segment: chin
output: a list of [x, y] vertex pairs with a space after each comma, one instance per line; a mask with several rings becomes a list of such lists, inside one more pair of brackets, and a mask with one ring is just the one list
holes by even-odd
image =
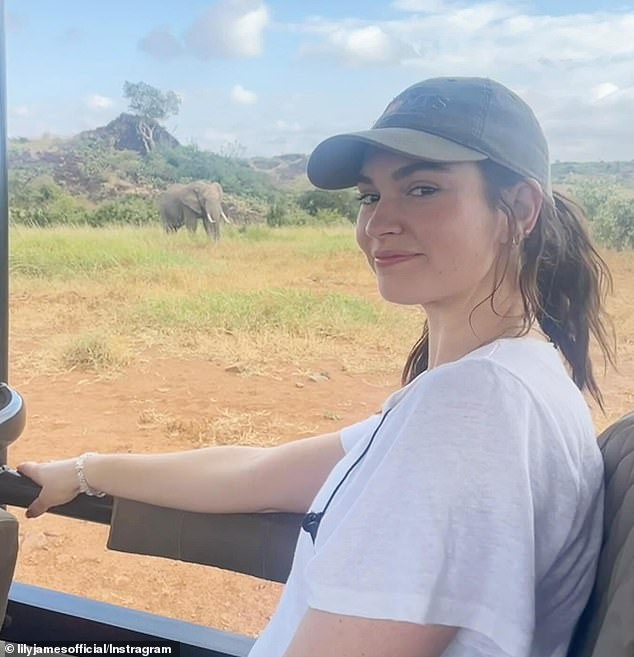
[[408, 289], [402, 286], [384, 284], [382, 285], [379, 281], [379, 292], [384, 299], [389, 302], [401, 305], [423, 305], [426, 299], [419, 290]]

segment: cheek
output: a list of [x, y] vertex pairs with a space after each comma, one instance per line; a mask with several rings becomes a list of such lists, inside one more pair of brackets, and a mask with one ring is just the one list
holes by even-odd
[[374, 261], [370, 253], [370, 241], [365, 231], [366, 221], [361, 218], [361, 212], [357, 218], [355, 231], [356, 239], [358, 245], [366, 257], [371, 269], [375, 271]]
[[359, 213], [355, 226], [355, 234], [357, 243], [362, 250], [367, 254], [369, 246], [369, 239], [366, 234], [365, 230], [366, 222]]

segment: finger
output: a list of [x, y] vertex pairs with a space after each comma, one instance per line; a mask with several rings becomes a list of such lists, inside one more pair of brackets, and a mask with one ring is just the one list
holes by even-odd
[[27, 509], [25, 514], [27, 518], [35, 518], [41, 515], [47, 511], [49, 507], [42, 500], [39, 495], [31, 504]]
[[37, 475], [39, 470], [39, 465], [37, 462], [29, 461], [17, 465], [16, 470], [21, 474], [31, 479], [36, 480]]

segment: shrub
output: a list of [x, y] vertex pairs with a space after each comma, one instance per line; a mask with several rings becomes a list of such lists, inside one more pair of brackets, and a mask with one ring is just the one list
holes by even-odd
[[628, 198], [622, 194], [611, 197], [598, 211], [591, 224], [594, 236], [604, 244], [618, 250], [630, 249], [634, 248], [634, 198]]
[[273, 203], [269, 208], [266, 217], [266, 222], [268, 226], [275, 227], [279, 227], [287, 224], [287, 210], [282, 204], [278, 203]]
[[146, 225], [158, 221], [158, 212], [153, 202], [147, 199], [136, 196], [128, 196], [124, 198], [102, 203], [88, 219], [88, 223], [92, 226], [98, 227], [115, 224], [120, 225], [133, 225], [137, 226]]
[[247, 163], [232, 157], [227, 157], [199, 149], [194, 145], [171, 148], [156, 148], [143, 161], [141, 175], [160, 186], [165, 186], [170, 183], [197, 180], [212, 180], [220, 182], [226, 192], [240, 196], [251, 196], [271, 200], [273, 193], [270, 181], [266, 175], [251, 168]]
[[606, 204], [609, 199], [620, 192], [619, 188], [614, 184], [602, 181], [592, 180], [575, 183], [572, 189], [572, 195], [583, 207], [590, 221], [594, 220], [595, 218]]
[[335, 225], [350, 222], [349, 218], [344, 216], [338, 211], [327, 209], [320, 209], [315, 216], [314, 224], [323, 225]]
[[15, 223], [43, 227], [57, 225], [82, 224], [86, 222], [91, 211], [88, 203], [67, 193], [48, 175], [41, 175], [10, 191], [10, 211], [11, 221]]
[[316, 216], [318, 212], [323, 210], [335, 212], [353, 222], [355, 221], [358, 211], [358, 203], [350, 191], [328, 191], [317, 189], [302, 192], [297, 199], [298, 206], [313, 216]]
[[593, 236], [604, 245], [618, 250], [634, 248], [634, 199], [627, 190], [611, 183], [599, 181], [585, 181], [573, 187], [573, 194], [586, 210]]

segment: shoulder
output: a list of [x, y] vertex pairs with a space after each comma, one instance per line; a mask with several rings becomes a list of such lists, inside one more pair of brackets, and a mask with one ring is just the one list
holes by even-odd
[[551, 428], [552, 418], [545, 410], [544, 401], [536, 397], [532, 388], [522, 377], [494, 359], [484, 356], [463, 359], [434, 368], [415, 380], [411, 386], [390, 410], [395, 442], [406, 450], [440, 453], [446, 456], [460, 452], [463, 456], [472, 455], [479, 463], [484, 458], [501, 457], [496, 461], [503, 464], [508, 459], [517, 459], [518, 454], [528, 455], [528, 443], [546, 440]]
[[439, 366], [423, 374], [417, 385], [412, 386], [412, 398], [417, 397], [419, 401], [424, 401], [425, 408], [430, 409], [429, 402], [433, 402], [433, 408], [452, 408], [468, 405], [472, 410], [480, 406], [490, 409], [493, 402], [499, 409], [507, 404], [516, 403], [520, 400], [529, 400], [531, 396], [529, 388], [519, 375], [498, 361], [484, 355], [480, 357], [469, 357]]
[[418, 383], [412, 387], [416, 395], [431, 399], [441, 408], [450, 407], [467, 402], [473, 407], [482, 404], [487, 406], [494, 401], [500, 412], [507, 406], [517, 410], [520, 405], [533, 410], [539, 409], [544, 410], [559, 404], [578, 412], [586, 405], [582, 395], [573, 382], [565, 368], [559, 355], [552, 345], [535, 340], [509, 339], [495, 342], [477, 349], [459, 360], [441, 365], [421, 375]]

